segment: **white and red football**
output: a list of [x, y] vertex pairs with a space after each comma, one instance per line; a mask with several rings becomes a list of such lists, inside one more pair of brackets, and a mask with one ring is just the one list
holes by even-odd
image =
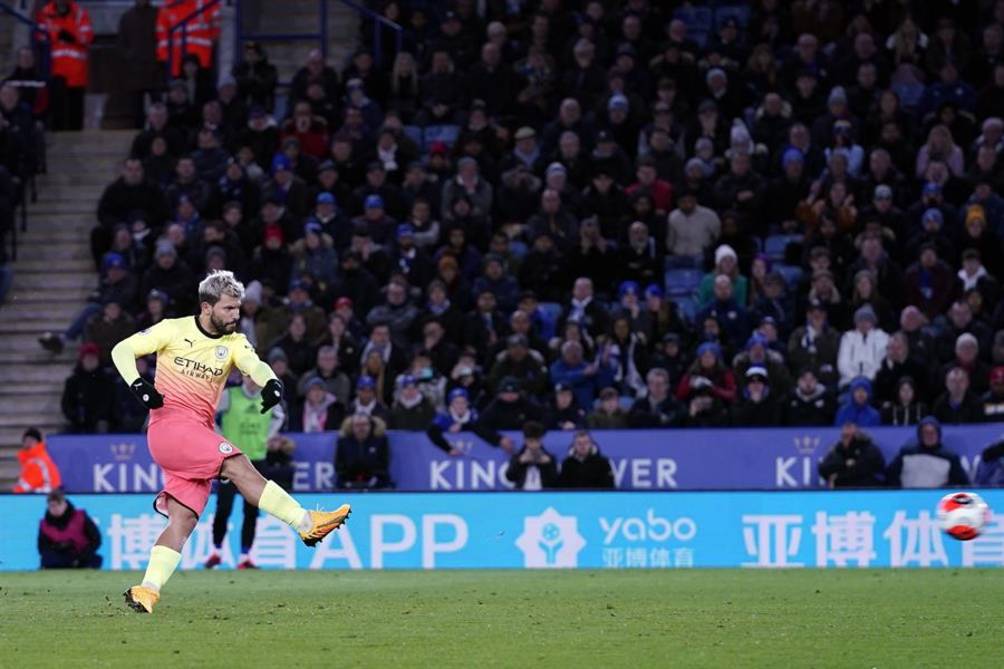
[[989, 523], [991, 518], [991, 511], [986, 502], [978, 495], [972, 492], [956, 492], [945, 495], [939, 502], [937, 508], [937, 516], [941, 529], [950, 536], [961, 541], [971, 540], [979, 536], [985, 525]]

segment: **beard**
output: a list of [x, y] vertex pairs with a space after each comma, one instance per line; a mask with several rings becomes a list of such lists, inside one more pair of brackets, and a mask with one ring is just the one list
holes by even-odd
[[235, 332], [239, 321], [235, 320], [230, 322], [217, 318], [215, 314], [210, 314], [210, 322], [216, 334], [229, 334]]

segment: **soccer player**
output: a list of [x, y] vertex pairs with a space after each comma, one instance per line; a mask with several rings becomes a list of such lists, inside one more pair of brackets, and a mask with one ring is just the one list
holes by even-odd
[[[345, 503], [333, 511], [306, 511], [278, 485], [263, 478], [239, 449], [214, 431], [215, 409], [232, 365], [262, 388], [262, 413], [279, 404], [284, 389], [268, 365], [259, 359], [244, 335], [236, 332], [245, 287], [228, 271], [212, 271], [199, 285], [199, 315], [165, 320], [118, 343], [112, 351], [112, 361], [139, 400], [151, 410], [147, 436], [151, 456], [164, 472], [165, 486], [154, 500], [154, 508], [170, 520], [154, 545], [143, 581], [124, 592], [126, 603], [138, 612], [152, 613], [161, 589], [179, 564], [182, 549], [206, 505], [214, 478], [228, 479], [247, 501], [293, 527], [307, 546], [313, 546], [346, 521], [352, 509]], [[139, 376], [134, 359], [157, 352], [157, 371], [154, 385]]]

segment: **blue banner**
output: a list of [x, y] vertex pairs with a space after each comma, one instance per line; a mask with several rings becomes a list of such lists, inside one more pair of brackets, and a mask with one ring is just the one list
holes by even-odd
[[[817, 464], [840, 436], [837, 428], [753, 429], [594, 431], [591, 435], [612, 464], [617, 488], [634, 490], [769, 489], [825, 488], [817, 473]], [[453, 458], [431, 444], [424, 433], [390, 432], [391, 476], [399, 490], [428, 491], [500, 490], [512, 488], [505, 476], [509, 456], [466, 432], [446, 436], [464, 455]], [[72, 492], [151, 492], [161, 489], [160, 472], [149, 456], [144, 435], [52, 435], [48, 441], [50, 453], [60, 469], [65, 488]], [[327, 491], [334, 488], [335, 433], [289, 434], [296, 444], [295, 491]], [[962, 456], [963, 465], [972, 478], [981, 452], [987, 445], [1004, 437], [1004, 428], [997, 424], [945, 427], [944, 445]], [[876, 428], [867, 430], [889, 462], [902, 446], [916, 439], [913, 428]], [[548, 432], [544, 445], [560, 462], [566, 455], [572, 440], [572, 432]], [[509, 433], [518, 444], [522, 435]]]
[[[937, 526], [934, 509], [944, 490], [883, 491], [610, 493], [381, 493], [342, 495], [301, 495], [298, 500], [307, 508], [350, 502], [354, 507], [350, 522], [313, 550], [305, 547], [289, 527], [270, 517], [260, 517], [252, 558], [262, 568], [303, 569], [492, 568], [887, 567], [1004, 566], [1004, 515], [996, 517], [979, 539], [962, 543], [945, 536]], [[74, 495], [70, 501], [89, 513], [103, 533], [102, 555], [105, 569], [143, 569], [150, 549], [166, 521], [152, 511], [150, 495]], [[37, 569], [36, 534], [45, 510], [45, 496], [0, 495], [0, 569]], [[202, 566], [211, 551], [212, 501], [183, 551], [182, 569]], [[231, 519], [222, 557], [224, 566], [232, 568], [238, 555], [240, 504]], [[992, 507], [1004, 509], [1004, 490], [987, 490], [983, 496]]]

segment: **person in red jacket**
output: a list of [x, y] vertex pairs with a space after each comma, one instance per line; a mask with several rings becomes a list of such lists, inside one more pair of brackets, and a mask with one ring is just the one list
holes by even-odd
[[58, 469], [48, 454], [40, 431], [32, 426], [25, 431], [22, 440], [22, 447], [17, 454], [21, 469], [18, 481], [13, 490], [14, 493], [48, 493], [61, 487], [61, 477]]
[[84, 95], [88, 82], [88, 46], [93, 40], [93, 32], [90, 17], [84, 8], [72, 0], [51, 0], [38, 13], [35, 20], [46, 34], [50, 47], [52, 83], [51, 92], [52, 128], [56, 130], [79, 130], [83, 128]]

